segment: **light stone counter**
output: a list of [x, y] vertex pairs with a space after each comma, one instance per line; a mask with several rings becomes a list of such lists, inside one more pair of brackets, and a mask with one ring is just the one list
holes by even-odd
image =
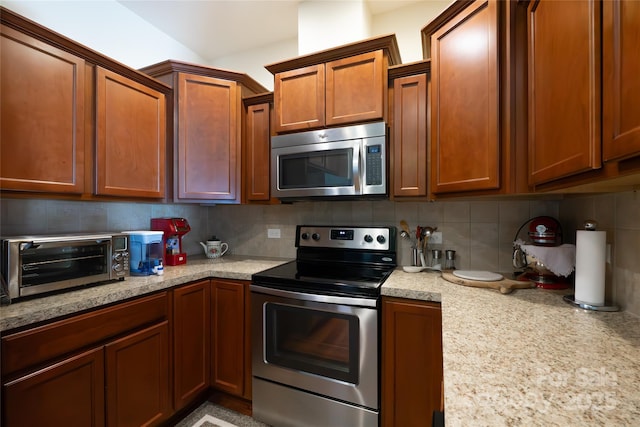
[[609, 313], [588, 311], [576, 308], [562, 300], [562, 295], [570, 292], [535, 289], [517, 290], [504, 296], [495, 290], [467, 287], [447, 282], [436, 273], [405, 273], [398, 268], [382, 287], [382, 295], [442, 302], [445, 405], [446, 426], [640, 426], [640, 319], [623, 312]]
[[89, 309], [201, 279], [211, 277], [241, 280], [251, 280], [251, 275], [261, 271], [289, 261], [285, 259], [227, 256], [217, 259], [209, 259], [202, 257], [189, 257], [187, 264], [180, 266], [165, 266], [163, 275], [157, 276], [132, 276], [123, 281], [89, 287], [40, 298], [16, 302], [9, 305], [0, 307], [0, 331], [8, 330]]

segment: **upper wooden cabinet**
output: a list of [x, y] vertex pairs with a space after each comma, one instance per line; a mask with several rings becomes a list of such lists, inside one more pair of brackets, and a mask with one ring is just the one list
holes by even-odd
[[599, 3], [591, 0], [575, 2], [544, 1], [532, 1], [528, 6], [529, 78], [529, 161], [530, 183], [534, 185], [597, 168], [602, 167], [601, 146], [601, 79], [600, 75], [601, 29], [601, 9]]
[[640, 80], [640, 60], [636, 52], [640, 37], [636, 27], [640, 17], [640, 4], [633, 0], [562, 2], [535, 0], [528, 5], [529, 113], [529, 158], [530, 180], [537, 190], [592, 191], [632, 188], [640, 182]]
[[[391, 144], [391, 185], [393, 197], [426, 197], [428, 192], [427, 185], [427, 168], [428, 164], [427, 149], [427, 71], [430, 62], [426, 61], [411, 67], [400, 66], [389, 70], [390, 84], [390, 96], [391, 106], [390, 110]], [[409, 72], [416, 67], [415, 73]]]
[[127, 67], [6, 9], [1, 8], [1, 47], [1, 139], [0, 190], [63, 194], [86, 198], [130, 198], [161, 199], [165, 198], [166, 98], [171, 91], [167, 85]]
[[524, 89], [523, 76], [524, 46], [518, 46], [519, 40], [523, 43], [525, 8], [514, 3], [494, 0], [477, 0], [473, 2], [460, 1], [453, 4], [441, 15], [423, 29], [424, 55], [431, 59], [430, 128], [431, 139], [430, 160], [430, 190], [433, 195], [454, 194], [505, 194], [526, 190], [526, 127], [522, 120], [525, 109], [523, 103]]
[[342, 125], [367, 121], [386, 119], [387, 73], [388, 66], [401, 62], [395, 35], [374, 38], [301, 57], [275, 64], [267, 65], [267, 69], [274, 74], [274, 132], [279, 133]]
[[267, 91], [263, 87], [244, 74], [174, 61], [165, 61], [140, 70], [170, 85], [174, 90], [173, 118], [174, 152], [174, 201], [201, 201], [206, 200], [239, 203], [241, 198], [241, 97]]
[[97, 179], [96, 194], [101, 195], [159, 198], [165, 197], [166, 143], [166, 100], [164, 94], [101, 67], [97, 67], [96, 88], [96, 127], [97, 131], [96, 152], [96, 171]]
[[603, 141], [604, 161], [618, 159], [640, 154], [640, 56], [638, 52], [640, 45], [640, 32], [638, 28], [640, 20], [640, 2], [632, 0], [622, 1], [603, 1], [603, 54], [602, 58], [603, 70]]
[[270, 200], [270, 137], [273, 97], [272, 93], [244, 99], [245, 111], [245, 119], [243, 153], [244, 163], [243, 171], [244, 187], [245, 192], [243, 202], [265, 202]]
[[85, 61], [81, 58], [2, 24], [1, 28], [0, 83], [0, 150], [2, 154], [0, 164], [0, 185], [2, 189], [80, 194], [84, 192], [85, 154]]

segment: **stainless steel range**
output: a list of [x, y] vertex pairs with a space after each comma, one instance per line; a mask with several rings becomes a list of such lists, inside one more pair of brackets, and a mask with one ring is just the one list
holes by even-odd
[[253, 417], [274, 426], [350, 426], [379, 426], [380, 391], [379, 378], [379, 325], [380, 287], [396, 266], [396, 228], [389, 227], [297, 226], [296, 235], [297, 260], [253, 275], [251, 288], [252, 322]]

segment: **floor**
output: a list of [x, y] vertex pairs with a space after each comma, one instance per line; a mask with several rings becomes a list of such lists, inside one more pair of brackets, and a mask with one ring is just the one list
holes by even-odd
[[250, 417], [243, 415], [207, 401], [201, 405], [176, 425], [176, 427], [270, 427], [267, 425], [257, 421]]

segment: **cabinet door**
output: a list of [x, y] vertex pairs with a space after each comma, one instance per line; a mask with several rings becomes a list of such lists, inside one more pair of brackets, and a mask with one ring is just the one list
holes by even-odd
[[640, 55], [637, 51], [640, 47], [640, 32], [638, 28], [640, 21], [640, 2], [633, 0], [612, 0], [603, 2], [603, 123], [603, 139], [604, 161], [640, 154]]
[[270, 199], [270, 103], [264, 103], [260, 104], [247, 106], [246, 123], [246, 161], [245, 174], [244, 178], [246, 183], [246, 196], [248, 201], [266, 201]]
[[243, 396], [245, 351], [244, 319], [245, 295], [243, 282], [237, 282], [213, 279], [212, 284], [212, 333], [211, 337], [212, 353], [212, 362], [211, 383], [214, 388], [239, 396]]
[[539, 184], [601, 167], [601, 147], [600, 126], [601, 120], [600, 97], [600, 3], [595, 0], [579, 1], [563, 1], [541, 0], [531, 2], [528, 8], [529, 110], [529, 161], [530, 185]]
[[383, 425], [387, 427], [400, 426], [405, 427], [429, 425], [434, 411], [441, 410], [443, 369], [442, 360], [441, 309], [439, 304], [391, 298], [383, 298], [382, 313], [382, 417]]
[[179, 410], [193, 402], [198, 395], [208, 389], [210, 384], [210, 323], [210, 280], [204, 280], [199, 282], [174, 289], [173, 294], [173, 330], [174, 342], [173, 346], [174, 358], [174, 410]]
[[393, 121], [392, 125], [393, 131], [393, 162], [392, 166], [393, 176], [393, 196], [427, 196], [427, 146], [426, 113], [427, 99], [426, 84], [426, 74], [396, 78], [393, 84]]
[[184, 73], [178, 75], [178, 197], [184, 199], [219, 200], [239, 200], [240, 150], [239, 128], [238, 124], [240, 107], [239, 93], [236, 82], [232, 81]]
[[97, 66], [96, 91], [96, 127], [97, 131], [96, 152], [97, 183], [96, 194], [101, 195], [153, 198], [165, 197], [166, 104], [165, 95], [125, 77]]
[[275, 133], [297, 130], [303, 130], [321, 127], [325, 125], [325, 64], [321, 64], [279, 73], [274, 76]]
[[66, 193], [80, 193], [84, 192], [85, 154], [85, 103], [84, 61], [76, 56], [55, 48], [3, 25], [1, 29], [0, 82], [0, 153], [0, 189]]
[[378, 50], [326, 63], [326, 126], [340, 125], [384, 118], [385, 102], [385, 96], [387, 92], [387, 80], [385, 59], [382, 50]]
[[435, 194], [456, 192], [498, 189], [500, 184], [500, 161], [499, 46], [498, 35], [499, 5], [497, 0], [477, 0], [431, 36], [431, 77], [432, 81], [431, 110], [431, 191]]
[[104, 353], [101, 347], [63, 360], [3, 385], [3, 407], [4, 411], [2, 425], [9, 427], [37, 426], [66, 427], [104, 426]]
[[107, 426], [116, 427], [151, 425], [158, 425], [170, 415], [169, 363], [168, 320], [124, 337], [106, 345], [106, 404]]

